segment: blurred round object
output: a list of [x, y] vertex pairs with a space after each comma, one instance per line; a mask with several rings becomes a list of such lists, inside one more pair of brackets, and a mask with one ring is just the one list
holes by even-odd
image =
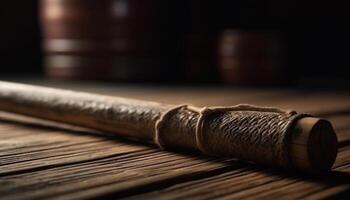
[[144, 34], [149, 35], [150, 30], [152, 32], [157, 23], [155, 19], [159, 13], [158, 0], [141, 1], [135, 0], [58, 0], [41, 0], [41, 13], [44, 33], [46, 37], [53, 38], [112, 38], [119, 37], [138, 38]]
[[134, 81], [144, 81], [153, 76], [155, 63], [151, 58], [144, 57], [126, 56], [104, 55], [101, 54], [97, 56], [75, 55], [66, 55], [52, 54], [45, 57], [45, 63], [47, 67], [47, 73], [50, 77], [62, 79], [73, 79], [86, 80], [90, 79], [99, 80], [111, 80]]
[[162, 29], [160, 0], [150, 0], [146, 1], [130, 0], [41, 0], [41, 21], [43, 33], [43, 48], [45, 55], [45, 66], [47, 76], [52, 78], [65, 79], [90, 79], [138, 81], [156, 81], [162, 79], [166, 71], [172, 72], [173, 68], [165, 68], [164, 63], [169, 56], [163, 56], [169, 54], [160, 34], [166, 34]]
[[251, 85], [261, 85], [279, 83], [286, 79], [287, 69], [286, 54], [286, 43], [282, 34], [278, 33], [229, 30], [226, 30], [219, 37], [217, 59], [220, 74], [222, 81], [232, 84]]

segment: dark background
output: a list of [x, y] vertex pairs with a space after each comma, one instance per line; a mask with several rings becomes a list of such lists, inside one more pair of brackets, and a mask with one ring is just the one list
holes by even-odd
[[[162, 3], [164, 14], [163, 22], [174, 29], [171, 30], [178, 33], [191, 30], [198, 30], [204, 33], [215, 33], [226, 29], [253, 30], [264, 31], [268, 30], [281, 31], [287, 35], [288, 49], [288, 68], [294, 80], [317, 80], [321, 80], [330, 83], [337, 83], [346, 84], [350, 82], [348, 78], [350, 74], [349, 43], [348, 15], [345, 4], [335, 1], [322, 2], [310, 1], [285, 1], [271, 0], [267, 1], [255, 0], [223, 1], [177, 0], [169, 0]], [[34, 0], [21, 1], [3, 0], [0, 7], [0, 23], [1, 27], [0, 36], [2, 40], [0, 47], [0, 75], [9, 75], [22, 76], [27, 75], [44, 76], [41, 46], [42, 39], [38, 17], [38, 1]], [[169, 59], [169, 63], [176, 63], [179, 68], [183, 67], [183, 63]], [[217, 71], [215, 64], [212, 64], [213, 71]], [[176, 44], [176, 39], [168, 44]], [[221, 82], [217, 77], [214, 82]], [[179, 79], [178, 82], [185, 80]]]
[[33, 0], [25, 1], [15, 1], [7, 0], [2, 2], [1, 1], [0, 12], [0, 24], [1, 26], [0, 37], [2, 41], [0, 47], [0, 70], [1, 74], [8, 74], [23, 75], [28, 73], [33, 74], [38, 74], [42, 72], [40, 44], [40, 34], [38, 18], [38, 2]]

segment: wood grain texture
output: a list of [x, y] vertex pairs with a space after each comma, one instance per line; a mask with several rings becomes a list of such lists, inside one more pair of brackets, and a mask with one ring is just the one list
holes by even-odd
[[271, 105], [296, 108], [303, 111], [307, 111], [326, 116], [330, 119], [335, 127], [339, 141], [339, 153], [332, 173], [321, 176], [314, 176], [277, 170], [253, 165], [233, 159], [221, 159], [202, 156], [196, 153], [181, 152], [177, 153], [161, 151], [151, 145], [140, 144], [126, 139], [112, 136], [107, 133], [10, 114], [4, 112], [0, 112], [0, 199], [79, 199], [102, 198], [153, 199], [205, 199], [212, 198], [223, 199], [246, 198], [259, 199], [304, 198], [317, 199], [327, 197], [345, 197], [350, 191], [350, 114], [346, 112], [350, 106], [350, 95], [343, 94], [313, 93], [294, 91], [279, 91], [219, 89], [198, 90], [184, 89], [167, 89], [157, 88], [153, 91], [136, 87], [127, 89], [118, 88], [102, 90], [98, 87], [97, 92], [113, 94], [117, 93], [123, 96], [173, 103], [182, 103], [177, 101], [185, 101], [196, 105], [213, 104], [229, 105], [239, 103], [252, 103], [262, 105]]

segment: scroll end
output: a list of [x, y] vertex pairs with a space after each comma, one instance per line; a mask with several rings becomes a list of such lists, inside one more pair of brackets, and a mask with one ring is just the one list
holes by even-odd
[[336, 158], [338, 149], [337, 146], [338, 144], [337, 137], [332, 126], [330, 122], [326, 120], [312, 117], [305, 117], [296, 121], [292, 131], [289, 149], [289, 153], [290, 159], [294, 167], [301, 171], [305, 171], [313, 173], [323, 173], [331, 170]]

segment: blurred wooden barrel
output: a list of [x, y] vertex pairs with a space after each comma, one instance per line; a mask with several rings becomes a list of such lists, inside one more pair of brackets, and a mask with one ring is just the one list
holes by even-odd
[[44, 39], [43, 46], [45, 57], [45, 67], [47, 76], [52, 78], [65, 79], [103, 79], [136, 81], [153, 80], [161, 79], [164, 71], [169, 70], [163, 67], [165, 56], [163, 56], [165, 49], [162, 49], [161, 40], [158, 36], [162, 34], [160, 16], [161, 15], [160, 0], [147, 0], [145, 1], [133, 0], [41, 0], [41, 22]]
[[281, 83], [289, 77], [287, 77], [286, 46], [285, 37], [280, 33], [244, 31], [234, 30], [226, 30], [219, 37], [217, 59], [220, 77], [224, 82], [232, 84], [253, 85], [263, 85], [277, 83]]

